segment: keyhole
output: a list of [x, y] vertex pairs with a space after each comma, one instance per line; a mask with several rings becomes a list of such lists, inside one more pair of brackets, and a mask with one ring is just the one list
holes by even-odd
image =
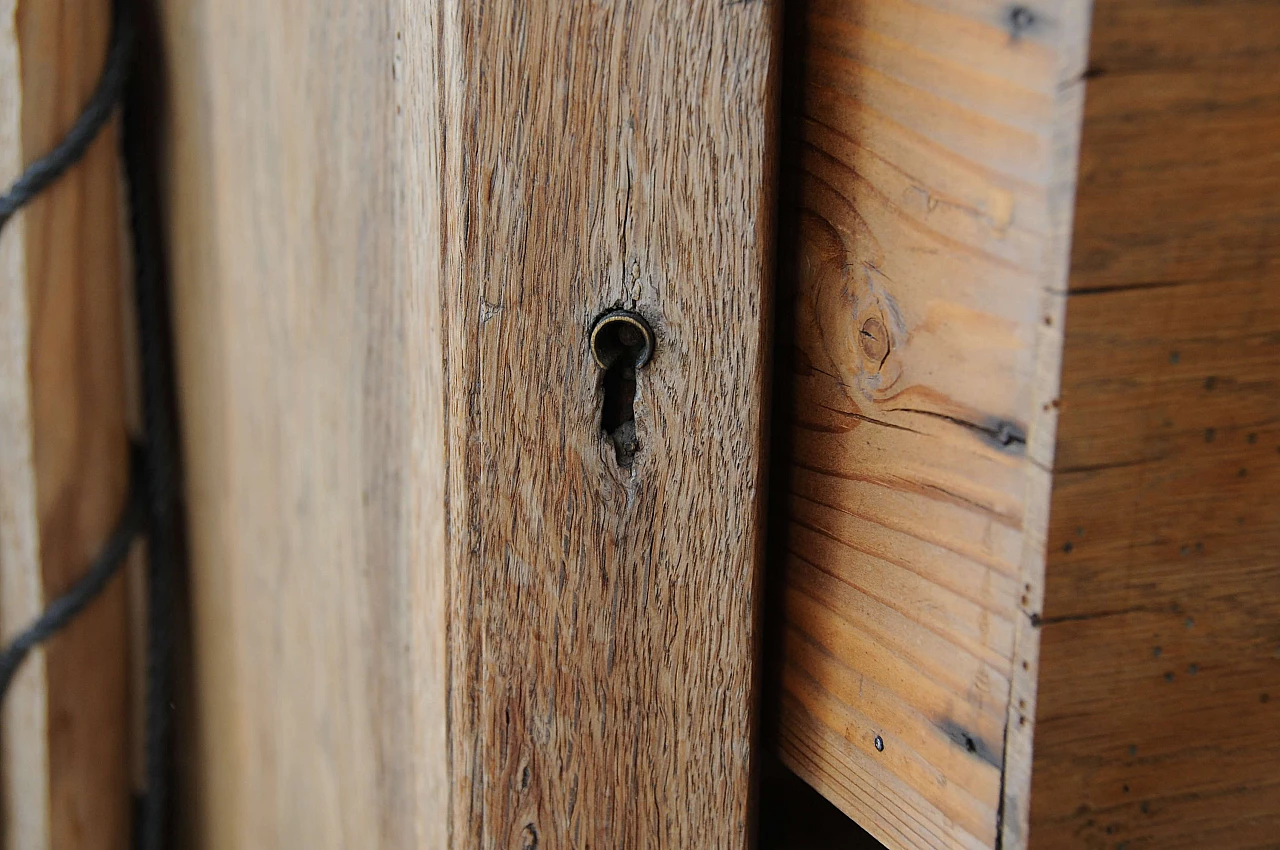
[[593, 357], [604, 372], [602, 383], [603, 394], [600, 425], [602, 431], [613, 445], [618, 466], [625, 469], [631, 468], [640, 446], [637, 437], [634, 413], [636, 389], [636, 371], [648, 362], [652, 354], [654, 342], [653, 332], [641, 315], [631, 311], [615, 310], [602, 315], [593, 326], [590, 339]]

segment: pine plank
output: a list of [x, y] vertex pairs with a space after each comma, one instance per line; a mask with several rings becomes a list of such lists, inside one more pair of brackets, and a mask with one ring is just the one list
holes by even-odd
[[1032, 834], [1036, 847], [1271, 847], [1280, 833], [1276, 697], [1280, 692], [1280, 575], [1275, 558], [1280, 541], [1275, 495], [1280, 485], [1280, 184], [1276, 118], [1280, 113], [1280, 8], [1273, 3], [1168, 4], [1143, 0], [1097, 0], [1085, 113], [1051, 521], [1033, 788]]
[[794, 10], [798, 59], [794, 155], [783, 170], [798, 192], [780, 297], [790, 303], [794, 350], [791, 362], [789, 512], [781, 746], [784, 761], [889, 847], [1025, 846], [1031, 725], [1019, 721], [1034, 703], [1037, 650], [1033, 620], [1044, 586], [1044, 540], [1053, 450], [1062, 319], [1089, 4], [942, 3], [901, 0], [815, 0]]

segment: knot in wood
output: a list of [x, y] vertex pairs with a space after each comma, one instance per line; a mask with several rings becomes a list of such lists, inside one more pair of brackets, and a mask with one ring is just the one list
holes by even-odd
[[862, 352], [870, 360], [876, 364], [877, 369], [883, 364], [890, 350], [890, 344], [887, 328], [879, 318], [873, 317], [867, 319], [863, 324], [859, 333], [859, 339]]

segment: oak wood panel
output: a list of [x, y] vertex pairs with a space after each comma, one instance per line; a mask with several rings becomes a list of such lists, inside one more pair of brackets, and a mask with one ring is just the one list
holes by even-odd
[[[5, 338], [3, 472], [3, 618], [6, 637], [28, 624], [49, 601], [65, 592], [86, 568], [116, 524], [129, 485], [122, 347], [122, 305], [116, 133], [109, 126], [78, 165], [10, 221], [2, 235]], [[32, 653], [6, 701], [4, 729], [4, 842], [11, 848], [127, 848], [131, 839], [129, 644], [124, 585], [118, 580], [41, 651]], [[23, 165], [50, 150], [73, 123], [99, 79], [110, 29], [110, 2], [68, 5], [24, 3], [0, 8], [4, 101], [1, 182], [7, 187]]]
[[[481, 846], [743, 846], [748, 837], [757, 563], [761, 540], [761, 469], [766, 275], [772, 234], [769, 156], [774, 9], [767, 4], [581, 4], [533, 16], [517, 1], [462, 8], [460, 46], [473, 73], [450, 106], [481, 129], [450, 167], [446, 209], [470, 212], [467, 230], [449, 214], [445, 263], [449, 402], [451, 548], [453, 557], [451, 657], [456, 671], [476, 670], [479, 699], [453, 688], [453, 765], [477, 764], [473, 788], [454, 797], [454, 837]], [[583, 342], [594, 316], [617, 304], [648, 315], [660, 338], [654, 359], [638, 376], [635, 407], [640, 452], [631, 470], [619, 469], [600, 429], [600, 379]]]
[[[191, 512], [197, 702], [195, 827], [207, 847], [745, 846], [748, 837], [754, 654], [771, 196], [770, 144], [774, 9], [761, 3], [371, 4], [334, 0], [286, 10], [267, 3], [186, 0], [163, 9], [173, 86], [170, 161], [177, 334]], [[637, 380], [635, 466], [621, 470], [600, 427], [601, 384], [585, 341], [594, 315], [614, 305], [635, 306], [655, 325], [659, 348]]]
[[1275, 140], [1280, 132], [1280, 7], [1270, 3], [1173, 4], [1140, 0], [1098, 0], [1084, 126], [1052, 510], [1033, 787], [1032, 839], [1036, 847], [1273, 847], [1280, 832], [1280, 790], [1273, 767], [1280, 759], [1276, 697], [1280, 692], [1280, 518], [1274, 501], [1280, 482], [1280, 181]]
[[799, 181], [796, 250], [783, 291], [794, 309], [793, 396], [781, 750], [788, 765], [891, 847], [1015, 847], [1025, 843], [1031, 726], [1022, 721], [1035, 699], [1036, 632], [1028, 615], [1040, 607], [1061, 327], [1088, 5], [816, 0], [801, 6], [803, 53], [796, 164], [784, 179]]

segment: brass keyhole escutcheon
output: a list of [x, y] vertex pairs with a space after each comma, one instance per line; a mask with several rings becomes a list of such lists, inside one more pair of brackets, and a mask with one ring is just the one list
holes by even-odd
[[600, 315], [593, 325], [590, 336], [591, 352], [599, 368], [607, 371], [621, 358], [627, 360], [632, 367], [641, 368], [651, 359], [654, 347], [654, 334], [648, 322], [637, 312], [626, 310], [613, 310]]
[[626, 470], [633, 466], [635, 457], [640, 448], [635, 421], [636, 371], [650, 362], [655, 346], [655, 338], [651, 327], [639, 313], [626, 310], [612, 310], [600, 316], [593, 325], [590, 335], [591, 353], [598, 367], [603, 370], [600, 426], [603, 433], [613, 445], [618, 466]]

